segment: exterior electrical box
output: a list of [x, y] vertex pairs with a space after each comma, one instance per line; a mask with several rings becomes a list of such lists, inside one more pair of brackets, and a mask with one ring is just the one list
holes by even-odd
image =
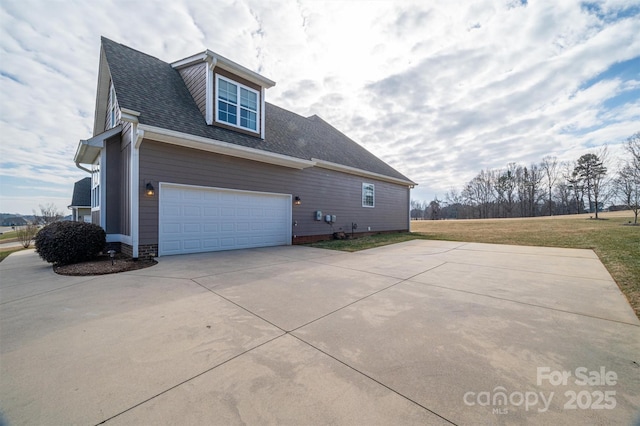
[[315, 214], [315, 220], [317, 221], [321, 221], [322, 219], [322, 211], [316, 211]]
[[326, 215], [325, 218], [325, 222], [331, 224], [331, 223], [335, 223], [336, 219], [336, 215]]

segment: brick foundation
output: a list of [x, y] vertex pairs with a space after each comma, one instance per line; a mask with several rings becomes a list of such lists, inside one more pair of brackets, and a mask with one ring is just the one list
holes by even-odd
[[158, 245], [156, 244], [149, 244], [145, 245], [139, 245], [138, 252], [138, 257], [141, 258], [150, 258], [157, 257], [158, 255]]
[[[114, 250], [117, 252], [129, 257], [133, 257], [133, 247], [129, 244], [118, 242], [110, 242], [106, 244], [105, 253], [109, 250]], [[158, 248], [157, 244], [151, 244], [147, 245], [140, 245], [138, 252], [138, 258], [150, 258], [157, 257]]]

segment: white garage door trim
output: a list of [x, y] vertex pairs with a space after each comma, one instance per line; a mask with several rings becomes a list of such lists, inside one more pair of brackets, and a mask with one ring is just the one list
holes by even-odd
[[286, 194], [251, 191], [160, 182], [159, 186], [158, 249], [158, 256], [249, 248], [291, 244], [292, 227], [292, 195]]

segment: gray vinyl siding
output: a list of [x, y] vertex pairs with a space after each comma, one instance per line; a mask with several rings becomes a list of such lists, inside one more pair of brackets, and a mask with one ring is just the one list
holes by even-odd
[[206, 64], [202, 63], [178, 70], [180, 74], [203, 116], [206, 116]]
[[106, 157], [107, 155], [106, 166], [106, 171], [104, 164], [102, 172], [106, 172], [106, 205], [101, 207], [106, 219], [106, 230], [107, 234], [120, 234], [121, 180], [122, 174], [121, 163], [121, 142], [120, 137], [115, 137], [105, 141]]
[[[158, 242], [158, 209], [159, 191], [152, 198], [143, 194], [143, 182], [151, 181], [158, 190], [159, 182], [163, 182], [286, 194], [300, 197], [303, 203], [299, 206], [292, 206], [292, 220], [299, 226], [292, 226], [292, 235], [305, 236], [330, 234], [340, 230], [351, 232], [351, 222], [358, 223], [358, 232], [367, 231], [368, 227], [373, 231], [408, 230], [409, 187], [320, 168], [298, 170], [175, 146], [145, 139], [141, 145], [139, 190], [142, 194], [140, 198], [140, 244], [154, 244]], [[362, 186], [363, 182], [375, 184], [375, 208], [362, 207]], [[316, 210], [337, 216], [337, 222], [331, 226], [322, 221], [314, 221]]]
[[131, 123], [125, 122], [123, 126], [121, 142], [120, 159], [121, 170], [120, 195], [120, 212], [119, 216], [120, 220], [120, 233], [124, 235], [131, 235], [130, 228], [130, 213], [131, 211], [130, 204], [131, 158], [131, 147], [132, 127]]

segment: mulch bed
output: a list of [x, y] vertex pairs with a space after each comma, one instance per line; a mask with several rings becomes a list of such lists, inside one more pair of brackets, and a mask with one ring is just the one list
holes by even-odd
[[111, 274], [116, 273], [142, 269], [155, 265], [157, 262], [152, 259], [141, 259], [135, 260], [118, 253], [115, 258], [113, 264], [108, 254], [100, 255], [96, 259], [89, 261], [68, 265], [58, 266], [53, 267], [54, 272], [61, 275], [76, 276], [85, 276]]

